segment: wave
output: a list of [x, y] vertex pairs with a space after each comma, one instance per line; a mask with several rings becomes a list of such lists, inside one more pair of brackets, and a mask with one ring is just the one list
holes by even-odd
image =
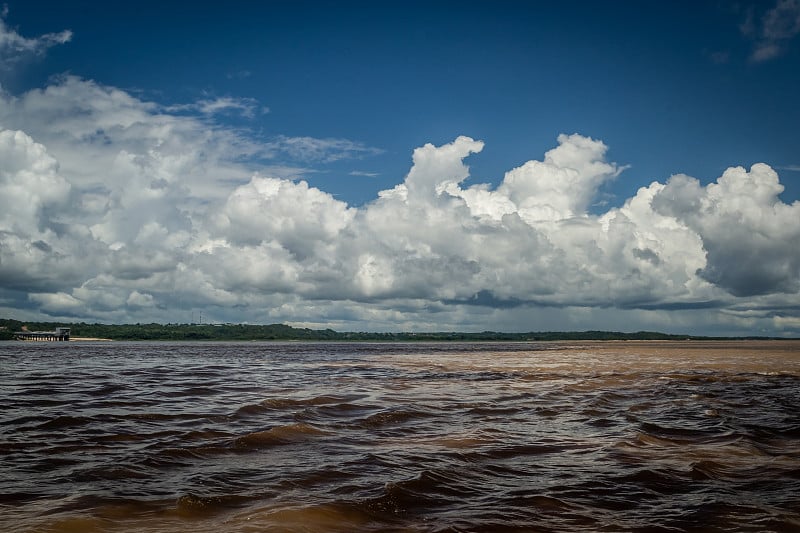
[[302, 442], [313, 439], [331, 435], [331, 432], [325, 431], [303, 423], [295, 423], [282, 426], [278, 426], [262, 431], [253, 432], [235, 439], [234, 444], [234, 448], [258, 448]]
[[236, 418], [252, 416], [256, 416], [271, 411], [280, 411], [302, 409], [302, 408], [323, 406], [347, 403], [348, 402], [361, 397], [352, 395], [344, 396], [323, 395], [305, 399], [287, 398], [269, 398], [254, 404], [248, 404], [240, 407], [234, 412], [233, 417]]

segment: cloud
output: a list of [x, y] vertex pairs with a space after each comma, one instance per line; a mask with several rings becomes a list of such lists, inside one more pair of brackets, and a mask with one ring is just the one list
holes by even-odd
[[21, 131], [0, 130], [0, 158], [3, 162], [0, 172], [0, 229], [7, 231], [16, 230], [27, 235], [36, 234], [45, 229], [52, 227], [53, 220], [47, 215], [46, 208], [65, 202], [70, 190], [70, 185], [58, 175], [58, 166], [54, 158], [48, 154], [46, 148]]
[[64, 218], [68, 211], [73, 187], [59, 174], [58, 164], [43, 145], [36, 142], [24, 132], [0, 129], [0, 212], [0, 276], [7, 285], [19, 290], [52, 289], [64, 282], [77, 282], [85, 266], [82, 258], [72, 256], [67, 243], [73, 231], [81, 232], [80, 228], [74, 229], [65, 225]]
[[133, 307], [152, 307], [154, 304], [154, 299], [152, 295], [148, 294], [144, 294], [134, 290], [130, 294], [126, 302], [127, 305]]
[[355, 170], [348, 173], [352, 176], [369, 177], [376, 177], [380, 175], [380, 174], [376, 172], [360, 171]]
[[484, 142], [462, 135], [443, 145], [426, 144], [414, 150], [409, 173], [368, 203], [354, 208], [302, 180], [274, 174], [286, 157], [316, 162], [367, 156], [376, 150], [349, 140], [281, 137], [264, 141], [193, 114], [144, 101], [121, 90], [67, 75], [40, 89], [0, 98], [0, 313], [122, 322], [175, 321], [194, 308], [216, 321], [293, 322], [340, 329], [491, 329], [514, 330], [567, 329], [649, 329], [708, 332], [797, 331], [800, 251], [790, 244], [800, 241], [800, 205], [781, 202], [779, 175], [766, 164], [730, 168], [710, 185], [680, 174], [641, 188], [622, 205], [597, 214], [598, 191], [627, 167], [607, 160], [608, 147], [600, 140], [573, 133], [560, 135], [543, 155], [508, 170], [496, 186], [469, 183], [469, 157], [480, 157]]
[[267, 241], [274, 241], [295, 257], [303, 258], [312, 254], [316, 243], [327, 243], [336, 239], [338, 235], [352, 220], [355, 211], [330, 195], [308, 185], [303, 181], [297, 182], [281, 179], [254, 176], [248, 184], [239, 187], [230, 194], [217, 219], [218, 235], [235, 244], [257, 244]]
[[754, 38], [755, 42], [750, 58], [752, 62], [763, 62], [777, 57], [783, 53], [790, 41], [800, 33], [800, 0], [778, 0], [775, 6], [766, 11], [761, 18], [758, 24], [753, 21], [752, 14], [748, 17], [748, 21], [742, 26], [743, 33]]
[[707, 52], [707, 57], [714, 63], [720, 65], [728, 63], [730, 59], [730, 52], [726, 51], [719, 50], [717, 51], [713, 51]]
[[462, 159], [481, 150], [484, 144], [463, 136], [440, 148], [429, 145], [414, 151], [414, 165], [403, 184], [381, 194], [381, 199], [364, 207], [357, 220], [364, 220], [357, 241], [377, 243], [361, 257], [354, 278], [370, 289], [362, 297], [388, 296], [411, 298], [435, 298], [472, 304], [476, 302], [512, 302], [551, 306], [589, 305], [612, 306], [662, 302], [667, 299], [690, 301], [706, 298], [707, 283], [701, 280], [693, 286], [694, 272], [704, 264], [700, 240], [685, 228], [664, 219], [649, 207], [653, 192], [646, 189], [620, 209], [611, 210], [599, 218], [586, 213], [593, 194], [601, 184], [617, 175], [619, 167], [604, 160], [606, 148], [602, 142], [575, 134], [558, 136], [559, 146], [546, 153], [542, 161], [533, 160], [508, 172], [495, 191], [482, 184], [463, 189], [460, 185], [469, 173]]
[[24, 37], [8, 26], [5, 20], [8, 14], [8, 10], [5, 6], [0, 16], [0, 69], [7, 69], [19, 61], [27, 57], [41, 55], [48, 49], [56, 45], [67, 43], [72, 39], [72, 33], [69, 29], [56, 33], [49, 33], [33, 38]]
[[234, 71], [227, 73], [226, 76], [227, 79], [244, 79], [248, 78], [252, 76], [252, 72], [243, 68], [242, 70]]
[[766, 164], [754, 164], [748, 173], [743, 167], [728, 168], [716, 182], [702, 188], [697, 180], [681, 175], [672, 177], [654, 200], [655, 209], [675, 217], [699, 235], [707, 254], [706, 266], [699, 271], [700, 276], [737, 296], [749, 296], [774, 293], [797, 293], [800, 288], [800, 251], [789, 243], [800, 242], [800, 203], [786, 205], [777, 198], [783, 190], [776, 172]]
[[323, 139], [308, 137], [295, 137], [279, 136], [268, 145], [277, 152], [285, 154], [294, 160], [309, 162], [323, 162], [328, 163], [344, 159], [348, 159], [380, 154], [382, 150], [357, 142], [345, 139], [327, 138]]
[[255, 117], [257, 113], [268, 113], [270, 108], [260, 106], [257, 100], [250, 98], [219, 97], [210, 99], [202, 99], [190, 104], [181, 104], [164, 107], [165, 111], [174, 113], [185, 112], [194, 112], [209, 116], [217, 114], [224, 114], [237, 113], [244, 117], [249, 118]]

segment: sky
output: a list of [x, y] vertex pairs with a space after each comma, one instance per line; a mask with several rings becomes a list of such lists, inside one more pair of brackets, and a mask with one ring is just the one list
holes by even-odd
[[676, 2], [314, 2], [50, 2], [30, 0], [4, 3], [0, 15], [0, 316], [29, 320], [119, 323], [154, 322], [275, 323], [350, 331], [444, 331], [643, 330], [712, 335], [800, 336], [800, 0]]

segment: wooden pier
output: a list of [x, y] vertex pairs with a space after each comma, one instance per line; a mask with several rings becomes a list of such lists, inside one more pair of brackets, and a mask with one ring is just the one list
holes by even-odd
[[14, 332], [14, 337], [16, 340], [29, 341], [42, 341], [46, 342], [61, 341], [69, 341], [70, 337], [70, 328], [59, 327], [52, 331], [44, 332], [46, 331], [22, 331]]

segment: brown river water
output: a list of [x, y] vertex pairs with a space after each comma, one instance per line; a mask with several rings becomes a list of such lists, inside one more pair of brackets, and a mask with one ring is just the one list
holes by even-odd
[[71, 532], [138, 531], [169, 532], [275, 532], [648, 531], [800, 531], [800, 341], [684, 342], [482, 343], [30, 343], [0, 343], [0, 531]]

